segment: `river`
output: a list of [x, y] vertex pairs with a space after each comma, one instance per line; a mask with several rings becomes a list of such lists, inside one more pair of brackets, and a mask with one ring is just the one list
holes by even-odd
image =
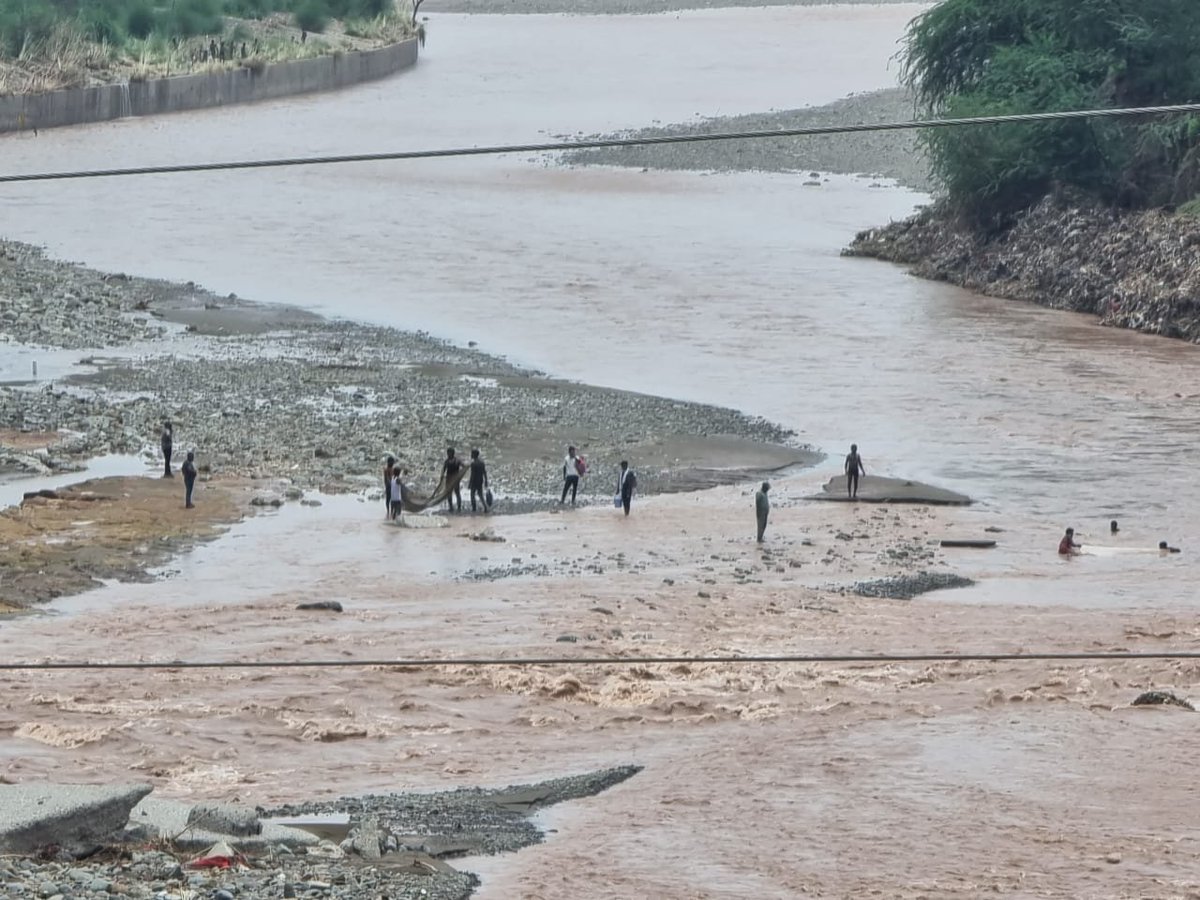
[[[213, 289], [467, 340], [553, 374], [611, 386], [733, 406], [785, 423], [813, 444], [836, 454], [857, 440], [871, 471], [935, 480], [974, 495], [1054, 537], [1069, 522], [1087, 537], [1100, 535], [1110, 515], [1133, 522], [1150, 542], [1195, 534], [1200, 484], [1177, 474], [1200, 423], [1191, 391], [1200, 357], [1190, 345], [1099, 328], [1087, 318], [997, 300], [910, 278], [893, 266], [838, 256], [855, 230], [905, 215], [922, 197], [861, 178], [833, 177], [816, 189], [788, 175], [683, 173], [561, 168], [546, 160], [502, 157], [6, 186], [6, 234], [101, 268], [200, 282]], [[894, 84], [896, 39], [919, 5], [710, 10], [649, 17], [435, 17], [419, 67], [401, 76], [337, 94], [8, 138], [0, 144], [7, 172], [529, 141], [722, 114], [823, 103], [852, 92]], [[1174, 578], [1152, 589], [1177, 597]]]
[[[1199, 424], [1194, 390], [1200, 354], [1182, 343], [1100, 328], [1085, 317], [987, 298], [909, 277], [893, 266], [838, 255], [855, 231], [906, 214], [923, 197], [862, 178], [832, 177], [815, 188], [792, 176], [563, 169], [544, 159], [470, 159], [5, 186], [5, 236], [45, 244], [53, 254], [106, 269], [199, 282], [215, 290], [444, 335], [563, 377], [732, 406], [775, 419], [835, 456], [857, 440], [870, 471], [930, 479], [981, 498], [969, 522], [1020, 530], [1019, 549], [972, 564], [985, 583], [955, 596], [996, 606], [948, 613], [918, 605], [872, 634], [870, 647], [917, 646], [936, 619], [960, 622], [937, 646], [1041, 645], [1040, 630], [1069, 644], [1076, 628], [1101, 627], [1088, 613], [1006, 619], [1005, 604], [1190, 610], [1192, 559], [1112, 555], [1066, 571], [1052, 550], [1065, 523], [1100, 540], [1114, 515], [1135, 544], [1166, 538], [1192, 549], [1200, 487], [1184, 468]], [[839, 860], [906, 852], [912, 883], [955, 855], [923, 852], [952, 828], [983, 836], [962, 870], [977, 873], [999, 857], [976, 793], [945, 807], [946, 756], [970, 761], [969, 726], [952, 719], [911, 730], [904, 719], [860, 740], [822, 695], [762, 728], [728, 711], [721, 681], [695, 724], [629, 724], [622, 708], [580, 707], [595, 733], [537, 718], [513, 732], [514, 698], [495, 705], [490, 689], [413, 685], [437, 716], [493, 715], [486, 731], [440, 721], [427, 733], [384, 721], [396, 744], [363, 742], [332, 755], [281, 730], [259, 706], [297, 707], [319, 719], [329, 678], [279, 681], [249, 682], [257, 699], [247, 707], [231, 681], [226, 714], [256, 737], [237, 745], [318, 761], [314, 773], [349, 790], [403, 774], [422, 781], [521, 778], [626, 756], [652, 765], [637, 791], [550, 814], [553, 825], [582, 821], [574, 837], [521, 856], [550, 879], [571, 852], [610, 876], [608, 896], [674, 892], [679, 896], [793, 896], [808, 883], [773, 887], [773, 868], [811, 843], [844, 888]], [[917, 5], [711, 10], [643, 18], [433, 16], [429, 44], [414, 72], [337, 94], [2, 139], [5, 172], [533, 141], [722, 114], [815, 104], [894, 83], [896, 39]], [[143, 653], [150, 604], [208, 602], [211, 609], [177, 613], [169, 653], [201, 655], [225, 640], [241, 655], [304, 652], [283, 612], [263, 631], [254, 602], [272, 590], [318, 597], [353, 584], [361, 653], [396, 612], [391, 562], [380, 571], [382, 535], [347, 502], [308, 517], [249, 524], [179, 563], [180, 576], [159, 588], [115, 586], [96, 593], [115, 601], [81, 631], [38, 620], [21, 625], [23, 646], [84, 655], [98, 641], [115, 655]], [[499, 586], [468, 607], [441, 610], [443, 586], [434, 577], [404, 614], [414, 647], [437, 647], [448, 626], [463, 653], [573, 626], [540, 584]], [[187, 710], [187, 728], [113, 735], [156, 766], [169, 768], [170, 789], [234, 790], [221, 781], [224, 719]], [[1150, 745], [1088, 710], [1060, 703], [1081, 737], [1061, 759], [1086, 760], [1093, 783], [1116, 769], [1157, 774], [1122, 757]], [[853, 815], [865, 791], [841, 766], [881, 779], [869, 796], [895, 792], [891, 762], [916, 732], [929, 744], [889, 832]], [[979, 739], [1009, 751], [999, 772], [1028, 760], [1033, 725], [1002, 729], [994, 719]], [[388, 714], [391, 687], [346, 675], [335, 682], [351, 703]], [[932, 702], [974, 711], [984, 688], [948, 681]], [[527, 883], [491, 871], [492, 896], [530, 895]], [[304, 541], [323, 527], [346, 532], [314, 556]], [[504, 526], [549, 541], [555, 527], [541, 520]], [[165, 686], [161, 705], [183, 690], [207, 699], [207, 681]], [[678, 545], [687, 515], [658, 509]], [[766, 617], [753, 640], [789, 641]], [[501, 695], [538, 702], [535, 687], [499, 687]], [[637, 793], [646, 791], [660, 827], [647, 828]], [[729, 530], [724, 508], [709, 498], [707, 520]], [[1054, 782], [1061, 757], [1045, 750], [1044, 782]], [[801, 674], [776, 672], [794, 693], [809, 689]], [[828, 646], [858, 646], [851, 630], [833, 633]], [[41, 682], [22, 683], [13, 696], [42, 696]], [[69, 767], [75, 758], [59, 747], [42, 754]], [[260, 784], [294, 785], [284, 768]], [[435, 538], [417, 532], [412, 541], [436, 554]], [[594, 540], [612, 526], [583, 518]], [[581, 896], [578, 881], [544, 893]], [[1090, 647], [1125, 640], [1099, 630]], [[788, 819], [815, 808], [819, 826]], [[764, 838], [756, 820], [786, 823]], [[255, 565], [269, 553], [283, 574]], [[1077, 797], [1062, 787], [1064, 809], [1076, 809]], [[1019, 692], [1026, 672], [1004, 674]], [[110, 681], [86, 691], [120, 692]], [[914, 705], [911, 722], [933, 714]], [[97, 612], [96, 595], [77, 608]]]

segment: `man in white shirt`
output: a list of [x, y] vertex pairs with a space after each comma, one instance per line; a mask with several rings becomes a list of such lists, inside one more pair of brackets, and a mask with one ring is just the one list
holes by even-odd
[[564, 479], [560, 505], [566, 502], [567, 496], [570, 492], [572, 506], [574, 506], [581, 476], [585, 470], [582, 458], [578, 456], [574, 445], [568, 447], [568, 451], [562, 469]]

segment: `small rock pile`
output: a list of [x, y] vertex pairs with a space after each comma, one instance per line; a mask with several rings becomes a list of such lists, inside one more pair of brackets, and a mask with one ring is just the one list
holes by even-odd
[[951, 573], [922, 572], [910, 575], [905, 575], [855, 583], [851, 590], [859, 596], [890, 599], [908, 600], [927, 592], [944, 589], [967, 587], [976, 583], [971, 579]]

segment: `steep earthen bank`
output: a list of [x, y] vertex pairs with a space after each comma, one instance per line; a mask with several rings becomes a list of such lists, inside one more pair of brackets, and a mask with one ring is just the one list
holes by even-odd
[[871, 257], [910, 266], [912, 274], [957, 285], [997, 297], [1026, 301], [1053, 308], [1095, 314], [1103, 324], [1200, 342], [1200, 220], [1164, 210], [1125, 212], [1077, 198], [1050, 196], [1020, 216], [1010, 228], [997, 234], [979, 234], [939, 204], [924, 208], [908, 219], [859, 233], [843, 255]]

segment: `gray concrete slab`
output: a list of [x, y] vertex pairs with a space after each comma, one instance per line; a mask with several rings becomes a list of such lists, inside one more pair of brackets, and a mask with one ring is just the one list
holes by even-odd
[[[874, 503], [901, 503], [935, 505], [970, 505], [973, 501], [969, 496], [935, 486], [904, 479], [875, 476], [861, 476], [855, 502]], [[804, 499], [836, 502], [852, 502], [847, 494], [846, 479], [843, 474], [832, 478], [824, 485], [821, 492]]]
[[[216, 831], [191, 822], [194, 806], [175, 800], [146, 797], [129, 814], [129, 836], [170, 839], [180, 848], [202, 850], [223, 839], [241, 852], [252, 852], [273, 845], [284, 845], [290, 848], [306, 847], [319, 843], [319, 838], [308, 832], [268, 822], [261, 822], [261, 831], [256, 834], [233, 834]], [[218, 820], [211, 816], [202, 816], [205, 825], [214, 825]], [[246, 831], [245, 816], [239, 816], [237, 829]]]
[[150, 785], [140, 784], [108, 786], [47, 784], [20, 784], [16, 785], [0, 785], [0, 851], [26, 853], [51, 845], [72, 849], [100, 842], [123, 830], [129, 820], [131, 811], [152, 789]]

